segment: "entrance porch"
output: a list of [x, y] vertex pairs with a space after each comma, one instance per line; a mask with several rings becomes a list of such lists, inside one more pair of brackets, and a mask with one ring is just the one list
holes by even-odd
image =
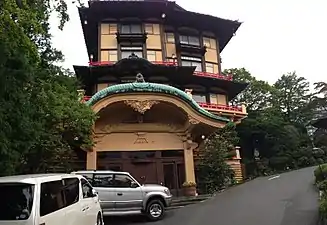
[[121, 170], [129, 172], [140, 182], [164, 184], [174, 191], [176, 195], [180, 193], [183, 182], [190, 182], [195, 183], [194, 161], [193, 152], [203, 140], [217, 129], [223, 127], [229, 120], [205, 111], [194, 102], [191, 97], [184, 92], [170, 86], [151, 83], [131, 83], [111, 86], [99, 92], [90, 99], [88, 103], [97, 114], [98, 118], [94, 126], [94, 136], [95, 146], [87, 152], [87, 169], [104, 169]]

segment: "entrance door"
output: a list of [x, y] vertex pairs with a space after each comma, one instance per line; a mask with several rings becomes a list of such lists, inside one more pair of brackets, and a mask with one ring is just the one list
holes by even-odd
[[184, 164], [175, 162], [170, 162], [172, 163], [164, 163], [163, 165], [164, 181], [164, 185], [170, 189], [173, 195], [178, 196], [182, 195], [181, 191], [182, 189], [182, 185], [185, 180], [185, 171]]

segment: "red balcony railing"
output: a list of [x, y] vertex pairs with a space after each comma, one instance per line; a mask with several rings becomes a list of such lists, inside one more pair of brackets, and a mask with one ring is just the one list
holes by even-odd
[[108, 61], [96, 61], [92, 62], [89, 62], [89, 66], [101, 66], [108, 65], [112, 65], [116, 62]]
[[151, 63], [158, 65], [175, 66], [177, 66], [177, 62], [165, 61], [151, 61]]
[[[89, 62], [89, 66], [101, 66], [108, 65], [112, 65], [116, 62], [108, 61], [96, 61], [92, 62]], [[177, 62], [163, 61], [152, 61], [151, 63], [158, 65], [175, 66], [177, 66]]]
[[232, 75], [225, 75], [214, 73], [204, 72], [196, 71], [195, 70], [194, 75], [198, 76], [209, 77], [219, 79], [227, 80], [232, 81], [233, 79]]
[[84, 96], [83, 99], [83, 101], [87, 101], [92, 98], [91, 97], [91, 96]]
[[212, 110], [216, 110], [233, 111], [242, 112], [242, 107], [240, 106], [231, 106], [218, 104], [206, 103], [198, 103], [202, 108]]

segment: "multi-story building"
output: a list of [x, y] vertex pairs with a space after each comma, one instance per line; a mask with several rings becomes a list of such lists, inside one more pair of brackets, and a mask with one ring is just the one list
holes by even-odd
[[183, 182], [196, 182], [194, 156], [204, 139], [230, 122], [239, 123], [247, 114], [244, 106], [232, 106], [228, 102], [246, 88], [247, 84], [234, 82], [232, 76], [222, 74], [220, 54], [241, 24], [240, 22], [223, 19], [188, 11], [173, 2], [165, 0], [121, 1], [116, 0], [98, 1], [92, 0], [88, 7], [78, 8], [90, 61], [88, 66], [74, 66], [76, 74], [83, 84], [84, 100], [97, 113], [98, 118], [94, 126], [95, 147], [87, 152], [86, 163], [87, 169], [101, 169], [122, 170], [130, 172], [141, 182], [163, 183], [174, 190], [180, 190]]

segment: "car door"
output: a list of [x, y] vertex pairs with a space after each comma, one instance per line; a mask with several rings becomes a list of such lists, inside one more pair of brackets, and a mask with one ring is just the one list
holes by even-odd
[[[40, 200], [38, 214], [39, 212], [39, 219], [38, 224], [55, 225], [61, 224], [65, 224], [70, 225], [66, 220], [66, 208], [63, 189], [64, 189], [63, 180], [56, 180], [54, 181], [44, 182], [40, 184]], [[77, 223], [80, 221], [76, 221]]]
[[140, 210], [142, 209], [143, 197], [142, 191], [139, 185], [135, 183], [135, 182], [129, 175], [125, 174], [115, 174], [114, 178], [115, 196], [115, 210], [118, 211], [127, 211]]
[[103, 173], [105, 174], [101, 174], [95, 173], [97, 174], [94, 174], [93, 182], [92, 184], [94, 188], [98, 193], [99, 200], [104, 214], [107, 212], [113, 211], [115, 208], [115, 204], [114, 200], [115, 194], [115, 189], [113, 186], [113, 174]]
[[86, 224], [84, 225], [90, 224], [85, 213], [82, 211], [83, 206], [81, 202], [81, 198], [80, 179], [77, 177], [68, 177], [70, 178], [65, 178], [63, 179], [63, 183], [64, 187], [63, 190], [65, 201], [65, 224], [70, 225], [78, 224], [82, 225]]
[[95, 206], [98, 204], [98, 197], [94, 195], [92, 186], [90, 185], [86, 179], [81, 178], [81, 190], [82, 194], [81, 198], [80, 203], [82, 207], [82, 212], [84, 215], [84, 220], [83, 224], [95, 224], [96, 222], [98, 212], [99, 208]]

